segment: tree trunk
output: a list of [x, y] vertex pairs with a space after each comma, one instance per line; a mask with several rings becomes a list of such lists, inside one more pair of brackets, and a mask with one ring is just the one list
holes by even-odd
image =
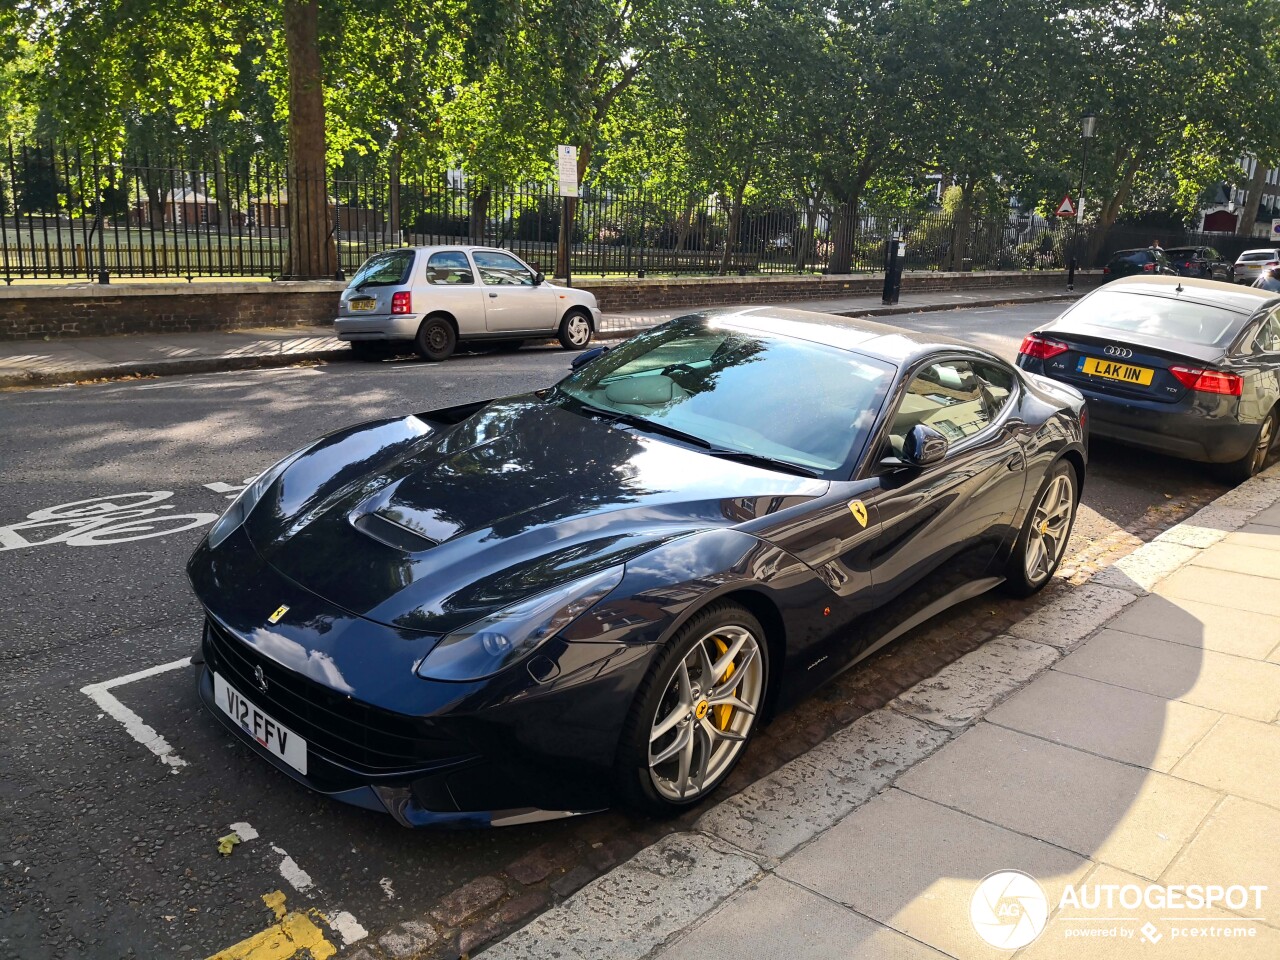
[[838, 202], [832, 226], [832, 250], [828, 265], [828, 273], [833, 274], [850, 274], [852, 269], [858, 212], [857, 196], [848, 200]]
[[1237, 236], [1247, 237], [1252, 236], [1257, 219], [1262, 194], [1265, 188], [1265, 179], [1268, 171], [1261, 159], [1255, 158], [1255, 166], [1243, 205], [1239, 210], [1236, 233]]
[[949, 257], [950, 269], [957, 272], [963, 270], [963, 262], [968, 256], [972, 217], [973, 183], [972, 178], [965, 178], [961, 186], [961, 202], [955, 218], [953, 238]]
[[471, 200], [468, 229], [471, 242], [477, 244], [483, 244], [484, 240], [492, 191], [492, 186], [486, 182]]
[[289, 74], [289, 114], [288, 259], [285, 275], [296, 278], [332, 278], [337, 269], [337, 253], [330, 221], [328, 198], [322, 65], [318, 45], [318, 0], [285, 0], [283, 7]]
[[751, 175], [749, 170], [735, 187], [735, 191], [731, 202], [727, 235], [717, 274], [723, 276], [728, 273], [732, 258], [732, 254], [737, 242], [741, 219], [742, 205], [745, 189]]
[[795, 266], [796, 272], [804, 272], [812, 249], [816, 228], [816, 221], [823, 197], [823, 189], [819, 186], [805, 201], [805, 225], [801, 232], [800, 241], [796, 253]]
[[[1134, 176], [1138, 167], [1137, 157], [1127, 153], [1123, 161], [1121, 178], [1116, 191], [1103, 205], [1096, 229], [1088, 244], [1086, 257], [1080, 266], [1086, 269], [1095, 262], [1110, 229], [1130, 195]], [[1067, 257], [1071, 255], [1068, 250]]]
[[398, 130], [392, 141], [388, 169], [388, 205], [386, 221], [383, 228], [384, 242], [398, 245], [402, 243], [400, 204], [401, 182], [400, 178], [401, 164], [401, 135]]
[[692, 227], [692, 222], [696, 199], [692, 194], [684, 207], [679, 225], [677, 240], [674, 251], [678, 254], [683, 250]]

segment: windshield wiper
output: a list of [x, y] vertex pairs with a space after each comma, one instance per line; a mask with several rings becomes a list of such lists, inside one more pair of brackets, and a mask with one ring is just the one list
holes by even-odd
[[713, 446], [709, 441], [697, 436], [635, 414], [602, 408], [578, 401], [580, 409], [585, 413], [617, 423], [623, 423], [644, 430], [660, 434], [709, 450]]
[[777, 471], [807, 477], [819, 478], [820, 474], [815, 470], [788, 461], [748, 452], [718, 448], [713, 448], [707, 452], [712, 456], [719, 458], [763, 467]]

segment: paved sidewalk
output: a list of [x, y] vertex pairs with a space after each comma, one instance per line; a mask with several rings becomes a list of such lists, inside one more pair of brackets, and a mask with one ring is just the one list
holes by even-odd
[[[1280, 465], [1236, 489], [946, 669], [700, 817], [691, 831], [672, 834], [597, 880], [482, 955], [485, 959], [638, 960], [821, 958], [988, 958], [1014, 955], [983, 940], [971, 917], [1019, 958], [1273, 958], [1280, 956]], [[974, 893], [989, 874], [1021, 870], [1039, 884], [999, 876]], [[1187, 906], [1204, 895], [1216, 901], [1210, 910]]]
[[[136, 375], [151, 376], [290, 365], [308, 360], [352, 360], [349, 346], [333, 337], [329, 327], [283, 328], [184, 334], [81, 338], [60, 340], [0, 342], [0, 387], [40, 385]], [[1026, 290], [980, 290], [903, 296], [896, 307], [883, 307], [878, 296], [864, 296], [827, 300], [771, 304], [855, 316], [873, 316], [1074, 298], [1056, 285]], [[621, 338], [692, 311], [696, 308], [607, 313], [598, 335], [604, 339]]]

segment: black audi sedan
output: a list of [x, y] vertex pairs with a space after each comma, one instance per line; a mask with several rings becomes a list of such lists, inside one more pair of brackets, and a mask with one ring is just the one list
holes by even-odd
[[206, 613], [198, 693], [216, 717], [255, 752], [298, 782], [341, 801], [389, 813], [404, 825], [502, 825], [623, 805], [662, 814], [685, 810], [724, 781], [764, 718], [935, 614], [997, 585], [1024, 596], [1046, 584], [1064, 554], [1084, 479], [1086, 438], [1081, 394], [975, 348], [886, 326], [805, 312], [761, 308], [680, 318], [591, 356], [556, 385], [525, 395], [388, 418], [343, 428], [286, 457], [255, 480], [210, 531], [189, 562], [189, 578]]
[[1164, 251], [1165, 256], [1179, 275], [1234, 283], [1235, 273], [1233, 261], [1224, 258], [1214, 247], [1201, 246], [1170, 248]]
[[1093, 291], [1048, 325], [1028, 335], [1020, 348], [1019, 367], [1075, 386], [1087, 397], [1092, 433], [1143, 449], [1218, 465], [1229, 478], [1240, 482], [1261, 470], [1276, 439], [1280, 404], [1280, 296], [1265, 290], [1190, 278], [1136, 277]]
[[1113, 253], [1102, 269], [1103, 283], [1135, 275], [1177, 275], [1178, 271], [1159, 247], [1120, 250]]

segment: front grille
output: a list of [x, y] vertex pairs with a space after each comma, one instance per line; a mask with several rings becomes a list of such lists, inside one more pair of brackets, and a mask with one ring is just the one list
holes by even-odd
[[[467, 758], [457, 744], [442, 739], [431, 730], [429, 721], [393, 713], [363, 703], [329, 689], [260, 655], [257, 651], [209, 619], [205, 631], [205, 654], [208, 665], [257, 703], [273, 717], [305, 739], [313, 750], [332, 762], [370, 774], [381, 775], [448, 765]], [[267, 694], [260, 693], [255, 678], [255, 668], [260, 666], [267, 684]]]

